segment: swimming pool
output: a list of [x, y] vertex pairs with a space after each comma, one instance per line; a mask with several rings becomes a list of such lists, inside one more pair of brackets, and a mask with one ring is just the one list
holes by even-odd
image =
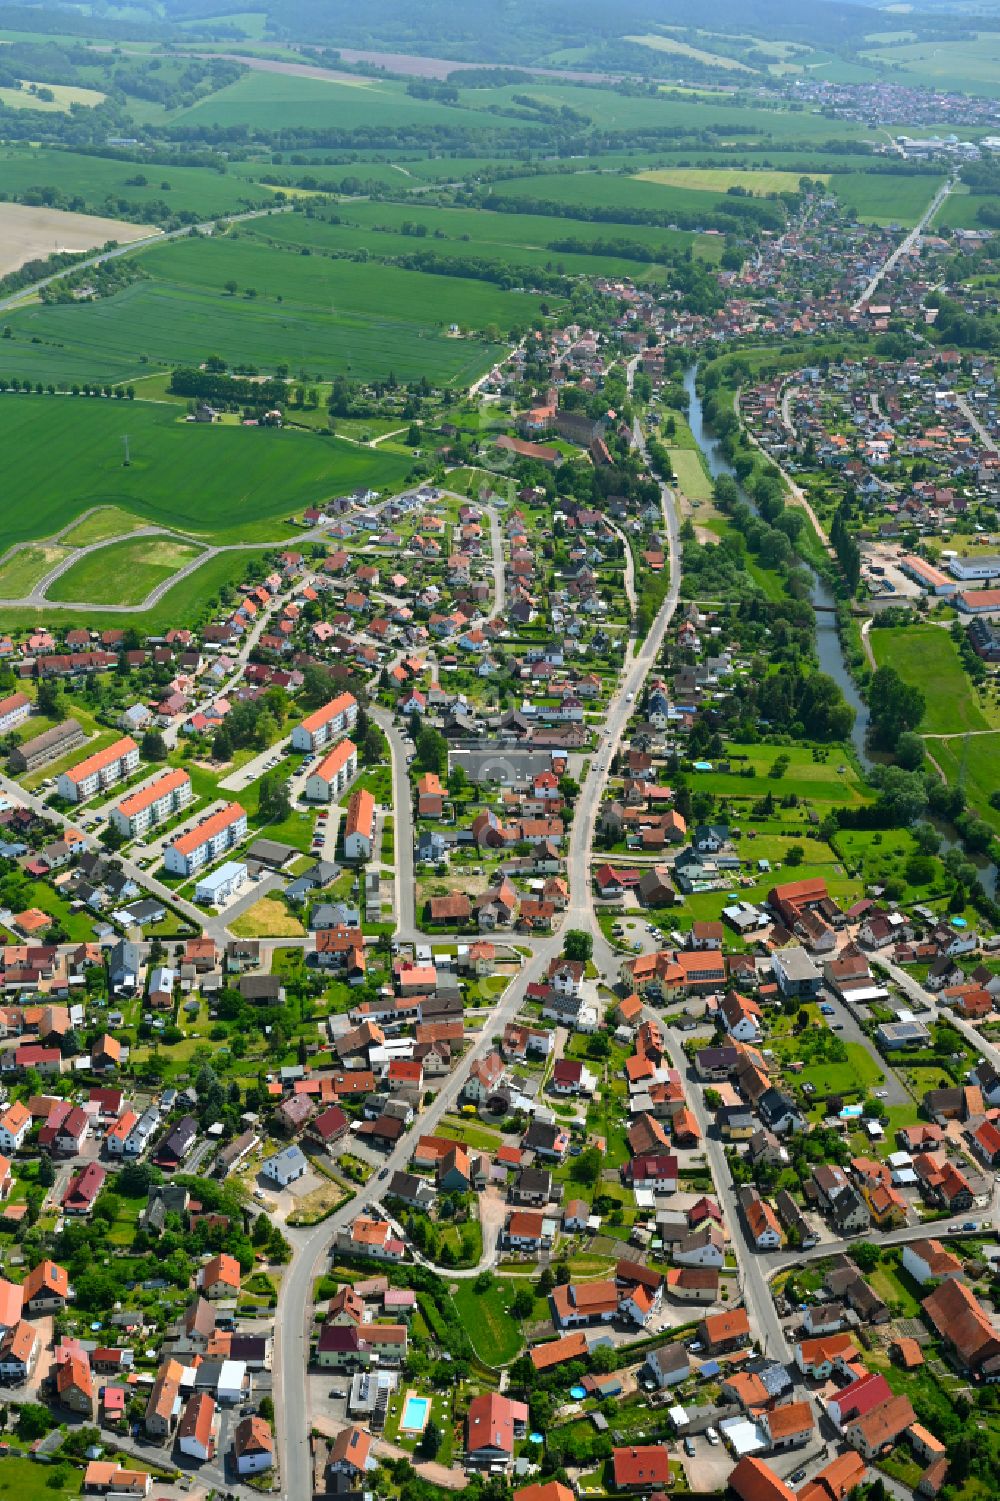
[[412, 1433], [422, 1433], [428, 1420], [431, 1403], [429, 1398], [417, 1396], [412, 1393], [408, 1393], [405, 1401], [399, 1429]]

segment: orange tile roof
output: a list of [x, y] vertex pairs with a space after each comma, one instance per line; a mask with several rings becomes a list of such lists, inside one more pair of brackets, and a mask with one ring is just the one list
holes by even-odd
[[118, 804], [118, 810], [124, 817], [130, 817], [142, 811], [162, 797], [191, 782], [187, 772], [182, 769], [175, 768], [166, 771], [146, 787], [128, 795]]
[[232, 802], [211, 815], [193, 829], [182, 835], [173, 841], [173, 846], [181, 855], [186, 855], [201, 847], [204, 843], [245, 815], [245, 809], [237, 802]]
[[80, 782], [90, 775], [121, 759], [133, 751], [138, 752], [138, 744], [129, 736], [125, 736], [105, 748], [94, 753], [67, 771], [66, 775], [71, 781]]

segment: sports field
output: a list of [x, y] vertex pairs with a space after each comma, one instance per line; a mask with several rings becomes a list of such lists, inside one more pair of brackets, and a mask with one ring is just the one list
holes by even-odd
[[871, 630], [868, 637], [877, 665], [891, 665], [906, 682], [919, 688], [926, 700], [925, 714], [918, 731], [925, 734], [961, 733], [967, 730], [983, 730], [990, 726], [978, 703], [970, 681], [962, 667], [958, 652], [947, 630], [937, 626], [928, 625], [896, 629]]
[[[636, 174], [637, 180], [644, 182], [654, 182], [662, 186], [725, 194], [731, 187], [738, 187], [756, 196], [761, 196], [773, 193], [798, 192], [800, 180], [803, 174], [793, 171], [773, 170], [745, 171], [737, 169], [712, 168], [704, 169], [667, 168], [649, 170]], [[814, 180], [829, 181], [829, 173], [809, 173]]]
[[[380, 490], [400, 487], [410, 464], [405, 458], [305, 432], [187, 424], [178, 420], [177, 407], [93, 399], [8, 396], [0, 398], [0, 444], [5, 456], [4, 503], [0, 516], [0, 552], [15, 541], [51, 536], [82, 512], [99, 505], [114, 504], [142, 518], [225, 541], [253, 541], [289, 535], [284, 521], [308, 504], [367, 485]], [[124, 468], [122, 436], [129, 436], [130, 466]]]
[[201, 548], [167, 537], [145, 536], [140, 538], [114, 543], [82, 557], [51, 585], [46, 597], [59, 601], [139, 605], [154, 588], [200, 555]]
[[676, 448], [670, 447], [668, 451], [678, 486], [685, 496], [692, 500], [707, 501], [712, 498], [712, 484], [697, 453], [690, 449]]
[[12, 338], [3, 345], [6, 368], [31, 379], [128, 381], [159, 367], [201, 363], [210, 354], [221, 354], [230, 364], [273, 370], [279, 363], [307, 371], [311, 380], [330, 379], [339, 373], [363, 380], [393, 373], [402, 381], [423, 376], [458, 387], [470, 384], [500, 355], [500, 344], [453, 336], [450, 326], [505, 335], [513, 327], [525, 327], [540, 310], [541, 298], [505, 290], [486, 282], [302, 254], [294, 249], [276, 249], [245, 234], [235, 238], [181, 238], [142, 253], [142, 266], [148, 277], [97, 303], [30, 306], [9, 315]]

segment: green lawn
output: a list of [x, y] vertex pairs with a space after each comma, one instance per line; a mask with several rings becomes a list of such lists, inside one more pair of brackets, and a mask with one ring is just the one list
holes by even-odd
[[989, 722], [978, 705], [969, 679], [962, 666], [958, 651], [947, 630], [934, 625], [920, 625], [899, 629], [871, 630], [868, 637], [877, 665], [892, 665], [906, 682], [918, 687], [924, 695], [927, 707], [918, 729], [924, 734], [953, 733], [990, 728]]
[[509, 1282], [496, 1282], [487, 1292], [476, 1292], [474, 1278], [458, 1280], [452, 1298], [477, 1353], [487, 1364], [495, 1366], [508, 1363], [516, 1358], [523, 1346], [523, 1338], [519, 1324], [507, 1310], [517, 1288]]
[[144, 537], [110, 544], [82, 557], [52, 584], [47, 596], [58, 601], [139, 605], [154, 588], [200, 556], [199, 547], [168, 537]]
[[[866, 800], [865, 786], [848, 751], [837, 746], [824, 747], [814, 752], [809, 746], [739, 745], [727, 744], [725, 753], [730, 762], [730, 771], [693, 772], [691, 778], [692, 793], [702, 790], [731, 799], [757, 801], [770, 790], [776, 801], [793, 792], [806, 801], [843, 805], [856, 805]], [[768, 775], [781, 755], [788, 758], [788, 767], [778, 779]], [[754, 770], [753, 778], [740, 774], [749, 766]]]
[[78, 1496], [81, 1490], [83, 1475], [82, 1471], [65, 1466], [65, 1482], [60, 1484], [57, 1492], [52, 1489], [51, 1483], [53, 1472], [51, 1467], [39, 1464], [29, 1459], [11, 1455], [0, 1461], [0, 1497], [11, 1497], [13, 1501], [50, 1501], [55, 1494], [66, 1496]]

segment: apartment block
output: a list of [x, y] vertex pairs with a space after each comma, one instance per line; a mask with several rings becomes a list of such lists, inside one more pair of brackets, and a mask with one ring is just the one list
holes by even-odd
[[336, 737], [353, 728], [357, 718], [358, 704], [353, 695], [345, 691], [308, 716], [290, 732], [292, 749], [315, 753], [334, 741]]
[[164, 854], [164, 863], [167, 870], [175, 874], [189, 876], [227, 851], [244, 838], [247, 832], [247, 814], [239, 802], [232, 802], [208, 817], [194, 828], [167, 845]]
[[181, 769], [172, 769], [164, 772], [147, 786], [125, 797], [111, 812], [111, 822], [127, 838], [138, 838], [150, 827], [164, 822], [182, 809], [191, 801], [192, 793], [191, 781], [187, 772]]
[[109, 788], [137, 770], [139, 765], [139, 747], [131, 737], [126, 736], [102, 750], [96, 752], [60, 775], [58, 779], [58, 793], [70, 802], [83, 803], [100, 791]]

